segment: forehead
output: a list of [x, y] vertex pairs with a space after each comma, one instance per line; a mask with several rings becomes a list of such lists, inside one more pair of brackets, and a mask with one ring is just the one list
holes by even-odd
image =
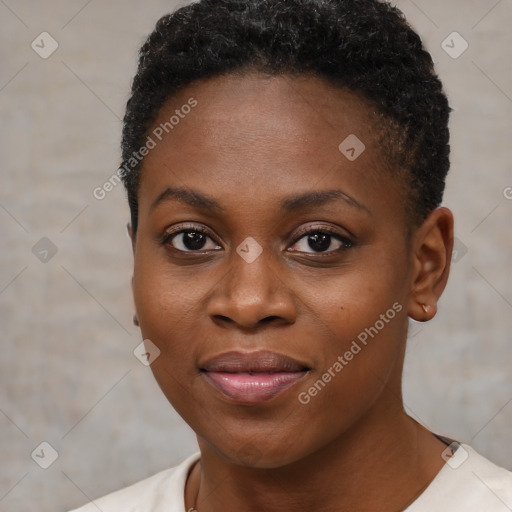
[[283, 197], [310, 190], [342, 187], [344, 192], [370, 202], [377, 202], [383, 191], [396, 195], [387, 164], [379, 148], [373, 109], [364, 99], [350, 91], [334, 87], [315, 77], [289, 76], [270, 77], [255, 73], [242, 76], [221, 76], [193, 83], [168, 100], [160, 111], [148, 134], [155, 144], [143, 161], [139, 203], [140, 212], [149, 210], [150, 203], [167, 187], [189, 187], [212, 193], [224, 204], [244, 199], [246, 205], [276, 202]]
[[[370, 105], [360, 95], [349, 90], [335, 87], [320, 79], [312, 76], [268, 76], [253, 72], [241, 76], [225, 75], [195, 82], [168, 100], [159, 111], [154, 127], [165, 125], [172, 117], [172, 129], [163, 131], [162, 136], [173, 135], [166, 138], [169, 145], [180, 146], [183, 140], [190, 140], [191, 128], [196, 132], [197, 138], [208, 136], [202, 142], [214, 144], [221, 141], [232, 147], [244, 142], [244, 138], [265, 139], [269, 143], [282, 144], [284, 150], [290, 147], [291, 138], [302, 139], [304, 152], [318, 144], [336, 151], [342, 136], [357, 131], [360, 138], [370, 143], [373, 138], [374, 124], [377, 118]], [[182, 109], [189, 110], [186, 105], [193, 97], [197, 103], [185, 122], [181, 113], [178, 127], [177, 117]]]

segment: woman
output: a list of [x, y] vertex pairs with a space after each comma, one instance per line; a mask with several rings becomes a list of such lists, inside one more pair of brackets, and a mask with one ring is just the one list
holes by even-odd
[[448, 278], [453, 241], [453, 215], [441, 203], [449, 162], [448, 103], [429, 54], [396, 8], [375, 0], [201, 0], [161, 19], [143, 47], [124, 121], [122, 177], [127, 190], [131, 213], [130, 233], [135, 258], [133, 284], [137, 323], [145, 340], [146, 357], [165, 396], [196, 433], [200, 451], [175, 467], [85, 506], [79, 511], [304, 511], [500, 511], [512, 508], [512, 474], [488, 461], [469, 446], [434, 434], [404, 413], [401, 381], [409, 318], [423, 322], [433, 318]]

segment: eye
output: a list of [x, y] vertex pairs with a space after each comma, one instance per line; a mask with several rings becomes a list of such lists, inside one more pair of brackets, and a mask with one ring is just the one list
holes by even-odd
[[172, 248], [182, 252], [191, 252], [217, 250], [222, 248], [208, 235], [207, 230], [198, 225], [182, 225], [179, 229], [167, 230], [162, 243], [165, 245], [171, 245]]
[[296, 241], [292, 247], [293, 252], [316, 253], [326, 253], [339, 252], [354, 246], [353, 242], [348, 238], [328, 228], [315, 228], [304, 232], [304, 235]]

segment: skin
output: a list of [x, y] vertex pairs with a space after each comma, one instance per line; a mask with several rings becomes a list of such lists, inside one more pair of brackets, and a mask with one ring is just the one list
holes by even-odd
[[[186, 509], [194, 507], [201, 512], [234, 510], [247, 511], [395, 511], [403, 509], [420, 494], [445, 464], [441, 454], [446, 446], [404, 412], [400, 386], [409, 317], [422, 322], [432, 318], [448, 277], [453, 240], [453, 216], [447, 208], [438, 208], [407, 238], [408, 219], [404, 207], [404, 192], [379, 149], [372, 108], [355, 93], [335, 88], [314, 77], [268, 77], [254, 72], [239, 76], [223, 76], [193, 83], [167, 101], [153, 126], [164, 122], [192, 96], [199, 103], [144, 159], [139, 195], [139, 216], [137, 233], [129, 227], [134, 253], [133, 295], [142, 335], [158, 346], [162, 354], [150, 365], [156, 379], [169, 401], [196, 433], [202, 457], [189, 474], [185, 495]], [[208, 384], [199, 370], [200, 362], [229, 350], [247, 350], [271, 349], [304, 362], [311, 369], [301, 382], [267, 402], [250, 405], [233, 403]], [[372, 326], [396, 302], [403, 308], [307, 405], [299, 403], [297, 394], [308, 390], [366, 328]], [[340, 199], [283, 213], [279, 208], [281, 200], [292, 195], [333, 189], [341, 190], [353, 200]], [[215, 199], [224, 210], [201, 209], [173, 199], [150, 206], [167, 187], [187, 188]], [[193, 254], [180, 235], [162, 244], [166, 229], [190, 229], [189, 223], [209, 230], [202, 250]], [[328, 226], [336, 231], [327, 253], [310, 246], [302, 228], [315, 233]], [[367, 148], [355, 161], [349, 161], [337, 147], [350, 134], [356, 134]], [[262, 247], [262, 253], [249, 264], [235, 250], [250, 235]], [[352, 245], [339, 242], [337, 235], [350, 238]]]

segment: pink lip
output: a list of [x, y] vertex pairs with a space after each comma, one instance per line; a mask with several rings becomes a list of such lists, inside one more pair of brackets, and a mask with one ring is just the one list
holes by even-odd
[[267, 351], [262, 351], [247, 353], [232, 351], [220, 355], [211, 359], [200, 365], [200, 369], [208, 382], [230, 400], [240, 403], [252, 404], [269, 400], [292, 386], [304, 377], [310, 368], [296, 360], [278, 353]]

